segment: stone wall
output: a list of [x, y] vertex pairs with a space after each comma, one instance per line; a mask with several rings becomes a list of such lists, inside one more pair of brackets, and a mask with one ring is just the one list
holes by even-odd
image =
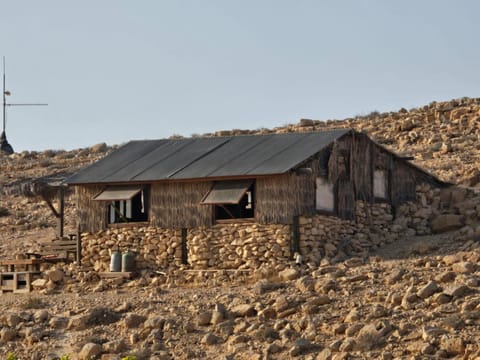
[[[290, 227], [286, 225], [233, 224], [224, 224], [206, 228], [196, 228], [187, 230], [188, 263], [192, 269], [204, 269], [209, 267], [227, 269], [256, 268], [262, 263], [274, 265], [287, 262], [290, 254], [289, 244], [290, 238]], [[121, 227], [93, 233], [86, 233], [82, 235], [82, 263], [87, 266], [91, 266], [97, 271], [108, 271], [111, 251], [118, 248], [123, 252], [128, 249], [136, 254], [136, 264], [139, 269], [163, 270], [173, 267], [178, 267], [182, 265], [182, 245], [181, 230], [174, 230], [151, 227], [135, 227], [119, 228]]]
[[[300, 248], [304, 261], [316, 266], [322, 262], [340, 260], [352, 255], [366, 255], [369, 250], [377, 248], [387, 243], [394, 242], [400, 238], [459, 229], [459, 237], [480, 236], [480, 194], [471, 189], [453, 187], [448, 189], [437, 189], [423, 184], [416, 187], [417, 201], [403, 204], [395, 209], [389, 203], [370, 203], [357, 200], [355, 220], [343, 220], [334, 216], [320, 215], [299, 218]], [[231, 224], [218, 224], [211, 227], [199, 227], [188, 229], [186, 238], [189, 269], [256, 269], [262, 264], [270, 265], [275, 268], [282, 268], [290, 262], [290, 250], [292, 229], [290, 225], [266, 225], [251, 223], [235, 223]], [[136, 253], [136, 260], [138, 269], [165, 270], [182, 266], [182, 243], [181, 230], [177, 230], [154, 227], [133, 227], [131, 225], [83, 235], [83, 265], [91, 266], [98, 271], [109, 271], [110, 251], [119, 248], [123, 251], [128, 249]]]
[[322, 259], [330, 260], [334, 258], [338, 259], [355, 254], [360, 254], [364, 253], [370, 249], [396, 240], [401, 232], [405, 229], [394, 226], [390, 205], [385, 203], [379, 203], [371, 204], [361, 201], [356, 201], [356, 220], [342, 220], [333, 216], [319, 215], [311, 217], [304, 217], [300, 218], [300, 247], [305, 261], [313, 264], [318, 265]]
[[256, 268], [262, 263], [274, 265], [288, 261], [290, 254], [290, 226], [286, 225], [235, 224], [219, 225], [207, 228], [189, 230], [187, 238], [189, 261], [193, 268], [204, 269], [208, 267], [229, 269]]
[[97, 271], [108, 271], [109, 269], [111, 251], [119, 249], [122, 253], [128, 250], [136, 254], [136, 264], [138, 269], [154, 269], [159, 270], [168, 268], [169, 266], [181, 264], [181, 232], [178, 230], [174, 230], [151, 227], [120, 227], [94, 233], [88, 233], [82, 234], [82, 264], [86, 266], [91, 266]]

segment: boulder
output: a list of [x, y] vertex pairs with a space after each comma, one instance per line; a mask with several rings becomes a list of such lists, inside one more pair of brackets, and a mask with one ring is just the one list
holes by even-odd
[[17, 335], [17, 333], [15, 329], [9, 328], [2, 328], [0, 331], [0, 340], [3, 342], [8, 342], [14, 340]]
[[49, 314], [47, 310], [42, 309], [37, 311], [36, 311], [33, 316], [34, 320], [38, 323], [44, 322], [49, 319]]
[[78, 356], [80, 360], [89, 360], [98, 356], [102, 353], [103, 349], [101, 345], [94, 343], [86, 343], [82, 348]]
[[300, 277], [300, 274], [298, 270], [293, 268], [288, 268], [284, 270], [280, 272], [279, 271], [279, 276], [283, 281], [287, 281], [294, 280]]
[[218, 343], [222, 340], [220, 338], [213, 333], [212, 332], [208, 332], [208, 333], [204, 335], [205, 336], [201, 339], [201, 343], [207, 345], [213, 345]]
[[431, 296], [435, 293], [439, 291], [440, 291], [440, 289], [436, 283], [437, 282], [431, 281], [424, 286], [417, 292], [417, 296], [423, 299], [425, 299]]
[[142, 323], [144, 323], [146, 319], [145, 316], [140, 315], [132, 313], [130, 313], [126, 315], [124, 319], [124, 323], [127, 328], [135, 328], [139, 327]]
[[432, 220], [431, 225], [432, 232], [437, 233], [441, 233], [461, 228], [464, 224], [464, 218], [462, 215], [450, 214], [441, 214], [436, 217]]
[[53, 269], [46, 272], [46, 276], [47, 276], [49, 280], [55, 283], [58, 283], [62, 281], [64, 277], [64, 273], [60, 270], [57, 269]]
[[463, 262], [459, 262], [452, 265], [452, 270], [457, 273], [466, 274], [470, 274], [476, 271], [477, 266], [471, 262], [467, 261], [461, 261]]
[[204, 311], [206, 312], [201, 312], [197, 317], [197, 325], [200, 326], [206, 326], [210, 324], [212, 316], [212, 312], [210, 311]]
[[46, 288], [48, 281], [47, 279], [35, 279], [31, 284], [34, 289], [42, 289]]
[[257, 312], [253, 306], [249, 304], [242, 304], [235, 306], [230, 310], [233, 315], [237, 317], [246, 317], [255, 316]]

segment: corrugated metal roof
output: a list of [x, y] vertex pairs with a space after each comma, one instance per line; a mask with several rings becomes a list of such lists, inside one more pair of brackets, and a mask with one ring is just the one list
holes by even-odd
[[187, 139], [131, 141], [103, 159], [82, 170], [68, 179], [67, 184], [108, 183], [143, 182], [164, 180], [187, 179], [264, 175], [285, 173], [318, 152], [331, 143], [351, 130], [347, 129], [341, 129], [321, 132], [231, 136], [227, 137], [192, 138]]

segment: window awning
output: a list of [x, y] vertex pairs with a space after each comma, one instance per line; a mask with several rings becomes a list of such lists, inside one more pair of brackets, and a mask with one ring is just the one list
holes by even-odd
[[253, 180], [243, 180], [241, 181], [224, 181], [215, 183], [211, 190], [207, 194], [201, 202], [201, 204], [207, 204], [211, 205], [220, 204], [238, 204], [253, 182]]
[[141, 185], [131, 185], [129, 186], [109, 186], [103, 191], [99, 194], [94, 197], [93, 200], [98, 201], [109, 201], [130, 200], [143, 189]]

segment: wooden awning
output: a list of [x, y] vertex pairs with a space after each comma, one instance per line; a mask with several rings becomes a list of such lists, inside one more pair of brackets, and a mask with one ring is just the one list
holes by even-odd
[[201, 204], [215, 205], [216, 204], [238, 204], [244, 195], [248, 190], [252, 184], [254, 180], [243, 180], [239, 181], [226, 181], [216, 182], [212, 188], [207, 194], [201, 202]]
[[98, 201], [112, 201], [129, 200], [133, 198], [137, 194], [144, 188], [140, 185], [130, 185], [128, 186], [110, 186], [100, 193], [93, 198], [93, 200]]

